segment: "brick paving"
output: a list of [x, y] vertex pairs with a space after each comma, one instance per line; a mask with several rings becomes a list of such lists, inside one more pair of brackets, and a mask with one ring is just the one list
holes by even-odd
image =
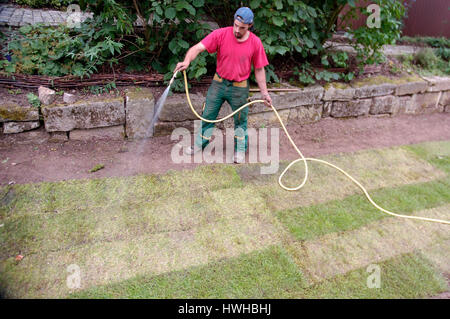
[[[1, 4], [0, 7], [0, 27], [20, 27], [25, 25], [36, 24], [40, 24], [52, 26], [60, 24], [65, 22], [68, 20], [69, 14], [68, 12], [55, 10], [47, 10], [33, 9], [23, 8], [16, 6]], [[81, 21], [83, 21], [89, 17], [92, 17], [92, 13], [83, 12], [81, 15]]]

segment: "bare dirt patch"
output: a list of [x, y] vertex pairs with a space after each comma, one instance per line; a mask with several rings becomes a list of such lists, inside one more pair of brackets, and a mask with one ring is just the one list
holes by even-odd
[[[28, 140], [21, 135], [10, 134], [6, 135], [0, 134], [0, 186], [11, 182], [22, 183], [117, 176], [126, 176], [147, 173], [164, 173], [170, 170], [190, 169], [202, 164], [189, 163], [175, 164], [171, 159], [171, 150], [178, 141], [171, 141], [170, 136], [157, 137], [145, 140], [131, 141], [94, 140], [90, 141], [70, 141], [63, 143], [51, 143], [46, 140], [47, 133], [42, 129], [27, 133], [35, 135]], [[339, 119], [327, 118], [313, 124], [301, 126], [289, 126], [288, 130], [296, 143], [305, 156], [313, 157], [342, 152], [352, 152], [364, 149], [386, 147], [450, 139], [449, 113], [391, 117], [370, 117], [354, 119]], [[292, 160], [299, 157], [282, 131], [280, 134], [280, 160]], [[105, 168], [93, 173], [88, 172], [97, 164], [104, 164]]]

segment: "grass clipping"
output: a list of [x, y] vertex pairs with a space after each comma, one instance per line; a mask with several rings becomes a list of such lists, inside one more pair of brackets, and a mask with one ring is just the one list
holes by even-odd
[[91, 170], [88, 171], [91, 173], [93, 173], [100, 170], [104, 168], [106, 166], [103, 164], [99, 164], [95, 165]]

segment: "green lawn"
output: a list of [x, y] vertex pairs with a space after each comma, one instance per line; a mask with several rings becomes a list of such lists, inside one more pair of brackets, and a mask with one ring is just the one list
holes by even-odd
[[[298, 192], [286, 192], [277, 185], [278, 175], [259, 175], [259, 165], [210, 165], [183, 171], [172, 171], [166, 174], [14, 185], [0, 188], [0, 294], [5, 297], [108, 298], [374, 298], [382, 297], [419, 298], [434, 295], [447, 290], [446, 275], [450, 274], [449, 264], [450, 232], [447, 225], [395, 218], [378, 211], [369, 204], [358, 188], [333, 169], [315, 163], [310, 165], [310, 181]], [[450, 141], [442, 141], [323, 157], [346, 170], [368, 188], [374, 200], [383, 207], [394, 212], [450, 220]], [[368, 275], [367, 266], [377, 264], [381, 270], [381, 288], [368, 288], [366, 283]], [[68, 265], [80, 266], [81, 289], [71, 289], [67, 287]], [[303, 168], [298, 162], [284, 180], [288, 186], [301, 182]], [[14, 260], [17, 254], [25, 256], [21, 261]], [[282, 162], [279, 172], [288, 164]]]

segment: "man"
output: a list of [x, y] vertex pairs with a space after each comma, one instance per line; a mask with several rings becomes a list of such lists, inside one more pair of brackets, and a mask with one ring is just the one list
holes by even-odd
[[[261, 40], [249, 30], [253, 24], [253, 12], [248, 7], [241, 7], [235, 13], [233, 26], [218, 29], [213, 31], [200, 42], [189, 49], [183, 62], [178, 63], [174, 71], [184, 71], [198, 54], [206, 50], [210, 53], [217, 52], [217, 62], [216, 73], [207, 94], [202, 116], [209, 120], [215, 120], [225, 100], [229, 103], [233, 111], [248, 102], [249, 86], [249, 78], [252, 64], [254, 68], [256, 80], [266, 105], [270, 106], [272, 102], [266, 86], [266, 79], [264, 67], [268, 65], [268, 61]], [[247, 121], [248, 107], [234, 115], [235, 139], [235, 150], [234, 163], [245, 163], [245, 153], [248, 147]], [[208, 145], [215, 123], [202, 122], [202, 127], [195, 139], [194, 146], [187, 149], [186, 153], [190, 155], [196, 153]]]

